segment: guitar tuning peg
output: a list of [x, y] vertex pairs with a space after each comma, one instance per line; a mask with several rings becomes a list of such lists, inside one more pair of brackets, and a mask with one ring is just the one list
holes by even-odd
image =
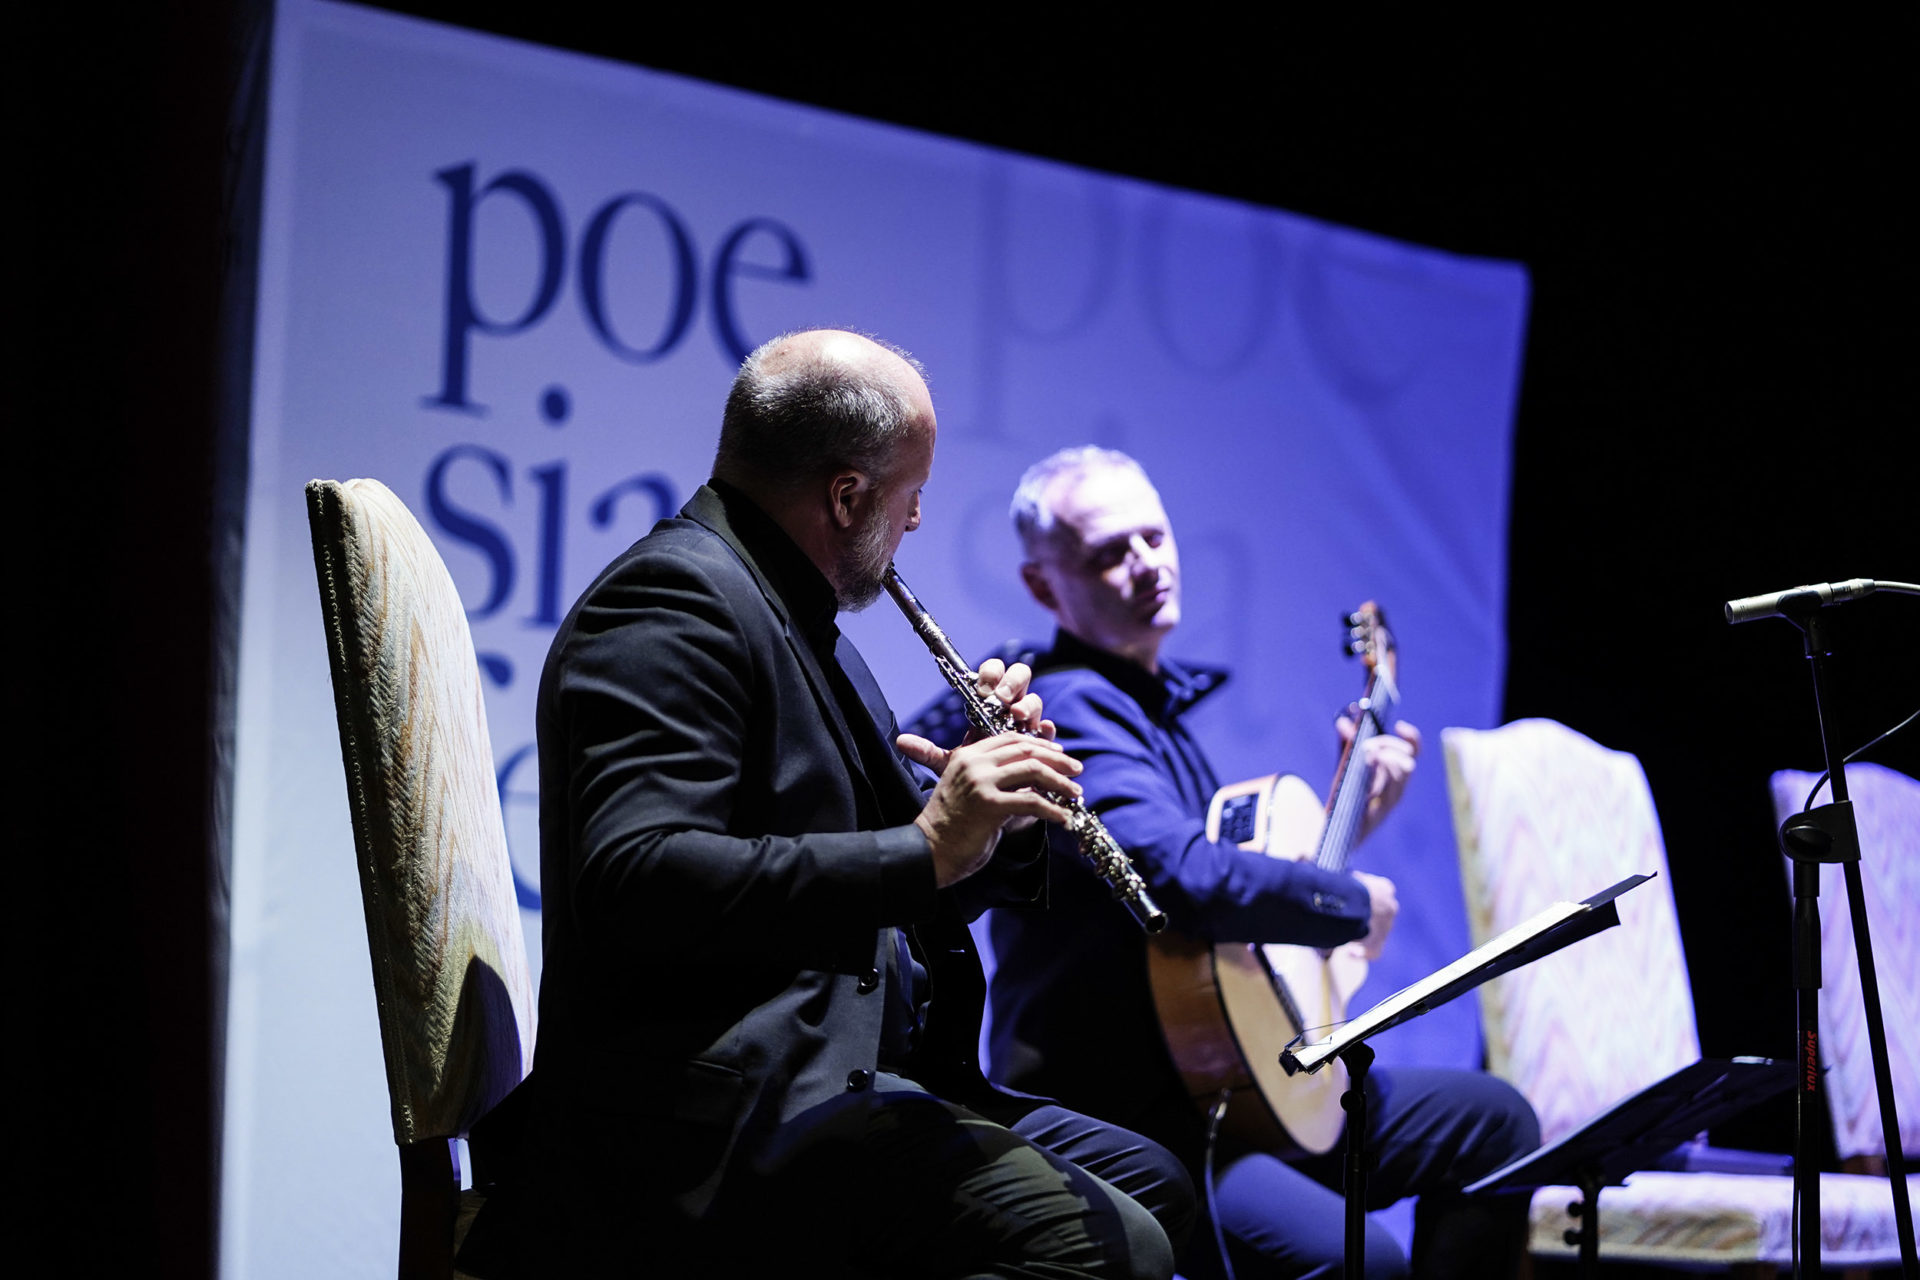
[[1349, 628], [1357, 628], [1360, 624], [1362, 620], [1360, 614], [1356, 612], [1350, 612], [1342, 615], [1342, 623]]

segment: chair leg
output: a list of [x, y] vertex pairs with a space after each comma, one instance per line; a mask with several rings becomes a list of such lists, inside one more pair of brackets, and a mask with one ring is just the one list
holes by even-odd
[[460, 1188], [449, 1139], [433, 1138], [399, 1147], [402, 1182], [402, 1198], [398, 1269], [399, 1280], [451, 1280], [453, 1273], [452, 1239], [459, 1206]]

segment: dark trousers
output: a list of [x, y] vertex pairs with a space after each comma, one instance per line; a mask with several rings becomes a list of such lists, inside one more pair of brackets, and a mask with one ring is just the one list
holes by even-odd
[[876, 1101], [858, 1155], [859, 1211], [847, 1222], [855, 1237], [848, 1255], [858, 1273], [876, 1276], [1034, 1277], [1120, 1277], [1126, 1280], [1164, 1280], [1173, 1274], [1175, 1249], [1191, 1227], [1196, 1207], [1186, 1170], [1169, 1151], [1125, 1130], [1038, 1100], [979, 1099], [974, 1110], [929, 1094], [910, 1081], [883, 1073], [876, 1079]]
[[[1368, 1223], [1365, 1274], [1372, 1280], [1416, 1276], [1423, 1280], [1458, 1277], [1482, 1280], [1511, 1275], [1525, 1243], [1528, 1196], [1463, 1197], [1458, 1189], [1538, 1146], [1538, 1123], [1526, 1100], [1503, 1081], [1477, 1072], [1401, 1068], [1369, 1072], [1368, 1098], [1373, 1164], [1368, 1183], [1369, 1209], [1384, 1208], [1409, 1195], [1418, 1196], [1411, 1261], [1387, 1231]], [[1342, 1275], [1344, 1263], [1343, 1145], [1322, 1156], [1290, 1162], [1223, 1142], [1215, 1167], [1216, 1209], [1238, 1280], [1308, 1280]], [[1208, 1280], [1221, 1274], [1210, 1224], [1196, 1230], [1180, 1267], [1191, 1280]]]
[[539, 1184], [500, 1206], [490, 1203], [492, 1243], [461, 1255], [468, 1269], [487, 1278], [644, 1276], [651, 1280], [719, 1280], [738, 1276], [787, 1274], [870, 1280], [908, 1276], [965, 1280], [1167, 1280], [1197, 1213], [1186, 1166], [1166, 1149], [1137, 1135], [1039, 1099], [984, 1095], [969, 1108], [929, 1093], [908, 1079], [882, 1072], [863, 1095], [847, 1094], [789, 1126], [790, 1151], [757, 1162], [742, 1156], [710, 1210], [690, 1219], [659, 1191], [674, 1175], [674, 1162], [584, 1125], [548, 1157]]

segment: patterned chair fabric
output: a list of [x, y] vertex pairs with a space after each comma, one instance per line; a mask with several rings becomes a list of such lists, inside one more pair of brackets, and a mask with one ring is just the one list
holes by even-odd
[[1544, 1143], [1558, 1140], [1621, 1099], [1700, 1058], [1694, 1013], [1660, 830], [1643, 771], [1633, 755], [1609, 750], [1551, 720], [1523, 720], [1493, 731], [1443, 730], [1442, 738], [1473, 944], [1479, 945], [1555, 902], [1581, 899], [1631, 874], [1657, 872], [1657, 878], [1618, 899], [1621, 925], [1480, 987], [1489, 1071], [1519, 1087], [1539, 1113]]
[[474, 649], [458, 591], [426, 533], [394, 494], [375, 480], [312, 481], [306, 491], [326, 629], [396, 1142], [401, 1145], [459, 1136], [519, 1082], [531, 1064], [534, 1008], [521, 923], [513, 887]]
[[[1721, 1267], [1749, 1264], [1777, 1267], [1790, 1265], [1793, 1182], [1789, 1177], [1693, 1172], [1646, 1171], [1629, 1175], [1624, 1186], [1607, 1188], [1601, 1195], [1601, 1257], [1612, 1262]], [[1825, 1173], [1820, 1178], [1822, 1274], [1843, 1269], [1897, 1265], [1900, 1255], [1890, 1185], [1886, 1178]], [[1534, 1254], [1571, 1259], [1577, 1252], [1561, 1235], [1573, 1223], [1563, 1211], [1580, 1194], [1573, 1188], [1544, 1188], [1536, 1193], [1531, 1214], [1530, 1247]], [[1920, 1177], [1908, 1177], [1909, 1194], [1920, 1189]]]
[[[1900, 1126], [1902, 1151], [1920, 1154], [1920, 782], [1879, 764], [1857, 764], [1848, 767], [1845, 775], [1863, 850], [1861, 871]], [[1836, 1145], [1841, 1159], [1885, 1153], [1844, 873], [1836, 864], [1820, 868], [1822, 991], [1819, 1006], [1819, 1032]], [[1818, 775], [1782, 770], [1771, 777], [1775, 817], [1781, 822], [1802, 809]], [[1781, 859], [1790, 878], [1793, 863]]]
[[[1584, 897], [1630, 874], [1652, 871], [1660, 876], [1618, 899], [1622, 924], [1480, 988], [1489, 1069], [1514, 1083], [1537, 1108], [1546, 1142], [1566, 1135], [1615, 1102], [1698, 1058], [1694, 1015], [1658, 822], [1643, 770], [1631, 755], [1606, 749], [1555, 721], [1524, 720], [1488, 732], [1448, 728], [1441, 733], [1473, 941], [1480, 944], [1550, 903]], [[1608, 1260], [1689, 1266], [1778, 1265], [1792, 1260], [1790, 1177], [1646, 1171], [1600, 1195], [1600, 1251]], [[1823, 1262], [1836, 1268], [1898, 1261], [1891, 1192], [1885, 1178], [1822, 1175]], [[1573, 1256], [1562, 1232], [1579, 1224], [1566, 1213], [1579, 1190], [1549, 1186], [1534, 1193], [1530, 1245], [1536, 1255]]]

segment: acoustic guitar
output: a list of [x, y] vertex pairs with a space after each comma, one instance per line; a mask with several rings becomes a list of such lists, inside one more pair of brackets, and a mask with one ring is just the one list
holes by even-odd
[[[1358, 941], [1330, 950], [1283, 944], [1211, 943], [1169, 933], [1149, 939], [1149, 975], [1160, 1024], [1188, 1092], [1205, 1112], [1226, 1093], [1225, 1132], [1280, 1155], [1320, 1155], [1334, 1147], [1345, 1119], [1339, 1102], [1348, 1084], [1344, 1065], [1336, 1062], [1318, 1073], [1288, 1077], [1279, 1064], [1280, 1051], [1304, 1030], [1322, 1030], [1344, 1020], [1348, 1001], [1367, 975], [1367, 961]], [[1354, 737], [1343, 750], [1326, 803], [1298, 776], [1272, 775], [1222, 787], [1210, 800], [1207, 837], [1294, 861], [1310, 857], [1325, 870], [1343, 873], [1363, 823], [1372, 778], [1362, 752], [1366, 741], [1390, 729], [1398, 699], [1395, 649], [1380, 609], [1371, 600], [1347, 617], [1347, 651], [1365, 661], [1367, 677]]]

